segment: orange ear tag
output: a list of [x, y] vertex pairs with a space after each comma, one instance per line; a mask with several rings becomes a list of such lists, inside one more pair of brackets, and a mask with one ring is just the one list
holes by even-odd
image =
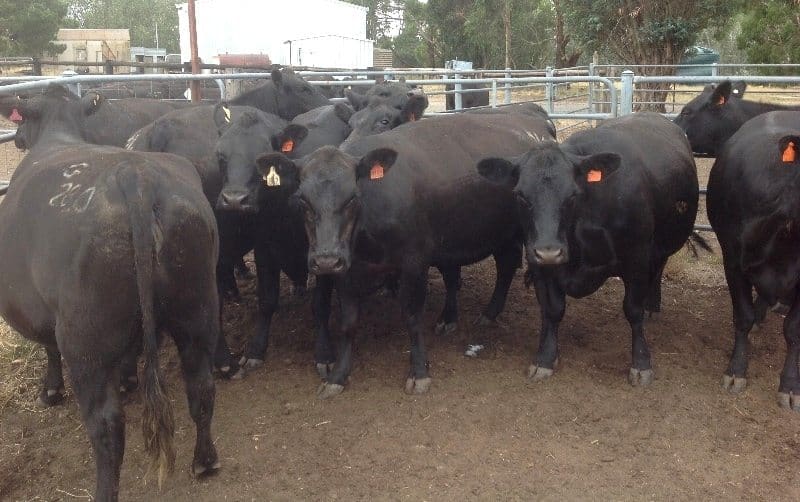
[[281, 152], [284, 153], [289, 153], [293, 151], [294, 145], [294, 141], [290, 139], [286, 139], [281, 146]]
[[791, 163], [796, 161], [796, 157], [795, 142], [789, 142], [786, 148], [783, 152], [782, 157], [782, 161], [785, 163]]
[[590, 183], [598, 182], [602, 180], [602, 172], [598, 170], [589, 170], [587, 174], [587, 181]]
[[379, 163], [375, 163], [371, 169], [370, 172], [369, 178], [372, 180], [382, 179], [384, 176], [384, 167]]

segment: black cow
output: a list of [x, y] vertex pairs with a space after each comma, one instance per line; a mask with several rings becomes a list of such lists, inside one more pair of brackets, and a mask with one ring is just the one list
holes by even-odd
[[783, 407], [800, 412], [800, 297], [797, 293], [800, 275], [800, 202], [797, 192], [800, 181], [800, 112], [777, 111], [760, 115], [744, 124], [721, 149], [712, 169], [708, 184], [707, 208], [709, 220], [716, 233], [723, 252], [725, 272], [733, 308], [735, 343], [729, 365], [723, 378], [723, 386], [732, 392], [739, 392], [746, 387], [748, 333], [759, 316], [753, 300], [753, 288], [758, 294], [758, 299], [769, 305], [780, 303], [791, 306], [783, 324], [787, 350], [779, 386], [779, 403]]
[[701, 94], [684, 106], [681, 112], [674, 120], [685, 132], [692, 146], [694, 152], [715, 156], [725, 142], [746, 122], [755, 116], [772, 111], [781, 110], [799, 110], [800, 107], [792, 107], [766, 103], [754, 102], [741, 98], [746, 87], [740, 83], [733, 84], [728, 80], [716, 86], [707, 86]]
[[624, 312], [632, 330], [632, 364], [628, 378], [632, 385], [648, 385], [653, 376], [643, 323], [645, 311], [660, 311], [662, 271], [669, 256], [680, 249], [692, 232], [698, 201], [698, 184], [695, 165], [688, 142], [680, 129], [658, 114], [641, 113], [607, 121], [597, 128], [575, 133], [562, 144], [542, 143], [517, 159], [488, 158], [480, 162], [478, 169], [484, 176], [514, 193], [518, 218], [524, 228], [526, 257], [528, 263], [527, 282], [533, 283], [541, 309], [542, 324], [538, 352], [528, 374], [533, 381], [551, 377], [558, 360], [557, 329], [565, 311], [565, 296], [584, 297], [596, 291], [609, 277], [619, 276], [625, 285]]
[[298, 115], [318, 107], [329, 104], [329, 100], [318, 87], [313, 86], [289, 69], [271, 71], [271, 80], [260, 86], [252, 89], [228, 101], [231, 106], [251, 106], [265, 112], [277, 115], [287, 120], [291, 120]]
[[350, 144], [364, 137], [385, 132], [407, 122], [413, 122], [420, 119], [428, 105], [428, 100], [426, 96], [415, 91], [409, 91], [406, 95], [386, 97], [376, 96], [372, 97], [367, 105], [354, 113], [351, 117], [349, 123], [351, 131], [347, 138], [342, 142], [342, 146]]
[[[485, 106], [489, 105], [490, 90], [484, 84], [470, 83], [462, 84], [462, 89], [470, 92], [465, 92], [461, 94], [462, 102], [462, 109]], [[446, 102], [446, 110], [455, 110], [455, 94], [446, 94], [445, 100]], [[455, 91], [455, 84], [448, 84], [444, 87], [446, 91]]]
[[[498, 272], [494, 294], [481, 318], [492, 320], [502, 311], [509, 286], [521, 259], [521, 231], [514, 218], [515, 205], [509, 191], [483, 180], [473, 166], [483, 153], [510, 154], [523, 152], [542, 137], [547, 137], [547, 122], [539, 117], [508, 115], [452, 115], [406, 124], [383, 134], [366, 137], [342, 150], [327, 146], [296, 162], [276, 152], [259, 158], [260, 173], [279, 175], [282, 185], [299, 186], [295, 199], [302, 209], [309, 244], [308, 267], [318, 277], [313, 307], [319, 324], [315, 360], [326, 379], [318, 394], [324, 398], [341, 393], [352, 366], [352, 343], [358, 318], [357, 285], [362, 272], [399, 274], [399, 296], [411, 339], [411, 372], [406, 384], [406, 392], [425, 393], [430, 385], [421, 320], [426, 295], [428, 267], [436, 266], [442, 271], [449, 294], [439, 323], [455, 323], [457, 314], [455, 294], [459, 267], [494, 255]], [[333, 287], [338, 290], [342, 314], [341, 325], [344, 336], [337, 358], [330, 343], [328, 321]]]
[[174, 465], [173, 420], [170, 401], [165, 394], [158, 359], [158, 337], [162, 330], [169, 332], [178, 347], [191, 414], [197, 429], [193, 468], [196, 475], [216, 470], [219, 466], [210, 431], [215, 391], [211, 374], [212, 352], [218, 340], [219, 323], [214, 272], [217, 234], [212, 213], [203, 196], [197, 175], [189, 162], [174, 155], [133, 153], [116, 147], [88, 145], [80, 135], [80, 102], [63, 88], [56, 87], [22, 105], [23, 129], [31, 150], [16, 169], [9, 190], [0, 207], [0, 313], [17, 332], [45, 346], [49, 362], [40, 399], [47, 404], [59, 403], [63, 386], [61, 356], [68, 365], [74, 391], [95, 456], [97, 475], [96, 500], [117, 500], [124, 448], [125, 422], [120, 402], [119, 383], [131, 369], [135, 376], [137, 351], [144, 350], [144, 446], [162, 474]]
[[[352, 130], [348, 122], [353, 114], [353, 110], [343, 102], [318, 108], [297, 116], [292, 121], [289, 127], [302, 126], [306, 131], [305, 136], [302, 142], [287, 149], [287, 155], [291, 158], [299, 158], [311, 153], [320, 147], [328, 145], [338, 146], [349, 136]], [[279, 141], [282, 146], [292, 138], [293, 134], [289, 133], [284, 140]]]
[[[82, 99], [82, 110], [87, 119], [81, 121], [80, 125], [83, 129], [82, 135], [89, 143], [123, 147], [134, 132], [165, 114], [186, 105], [161, 101], [153, 99], [131, 98], [110, 101], [97, 92], [89, 91]], [[17, 122], [23, 119], [13, 101], [6, 101], [6, 106], [0, 105], [0, 113], [10, 119], [17, 118]], [[22, 149], [26, 149], [26, 140], [21, 133], [17, 139], [17, 145]], [[25, 99], [18, 99], [16, 103], [21, 104]]]
[[285, 131], [260, 117], [243, 115], [223, 130], [216, 146], [216, 152], [224, 181], [224, 185], [216, 205], [218, 215], [248, 219], [247, 240], [252, 243], [258, 280], [258, 305], [255, 335], [251, 337], [239, 364], [246, 370], [263, 365], [268, 344], [270, 324], [279, 302], [280, 274], [282, 270], [292, 281], [296, 295], [304, 294], [307, 278], [306, 256], [308, 247], [300, 212], [288, 204], [289, 197], [296, 189], [289, 179], [283, 180], [275, 172], [258, 168], [256, 164], [258, 156], [277, 150], [289, 155], [306, 137], [308, 130], [298, 124], [290, 125]]

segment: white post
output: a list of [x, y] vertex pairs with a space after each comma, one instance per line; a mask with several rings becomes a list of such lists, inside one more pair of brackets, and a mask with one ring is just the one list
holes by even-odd
[[633, 93], [634, 73], [630, 70], [623, 70], [621, 78], [622, 86], [620, 100], [620, 115], [623, 116], [631, 114], [633, 110]]

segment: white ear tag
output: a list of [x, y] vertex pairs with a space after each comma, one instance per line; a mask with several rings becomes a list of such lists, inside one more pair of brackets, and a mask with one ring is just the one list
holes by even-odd
[[232, 122], [231, 121], [231, 112], [229, 108], [227, 107], [223, 107], [223, 109], [225, 116], [225, 121], [228, 123]]
[[275, 170], [275, 166], [270, 166], [269, 172], [263, 176], [264, 183], [265, 181], [266, 186], [271, 187], [280, 186], [281, 182], [280, 177]]

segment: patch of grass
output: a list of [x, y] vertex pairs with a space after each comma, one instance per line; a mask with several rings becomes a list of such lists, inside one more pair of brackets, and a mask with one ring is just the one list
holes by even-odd
[[45, 352], [42, 346], [24, 339], [3, 322], [0, 320], [0, 376], [0, 418], [9, 409], [32, 407], [38, 391], [47, 365]]

